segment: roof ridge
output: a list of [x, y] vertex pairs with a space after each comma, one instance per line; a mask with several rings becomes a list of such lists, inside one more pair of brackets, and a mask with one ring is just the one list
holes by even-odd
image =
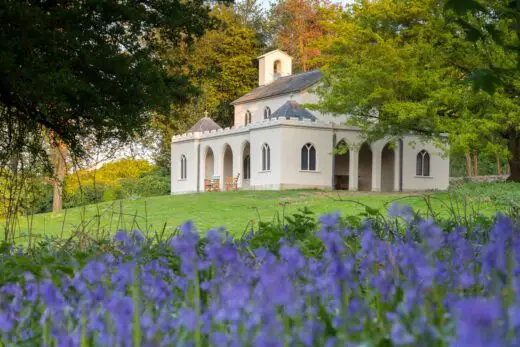
[[296, 92], [299, 92], [313, 85], [319, 81], [321, 77], [321, 71], [318, 69], [308, 71], [299, 73], [281, 77], [269, 84], [261, 86], [259, 86], [235, 100], [230, 104], [236, 104], [253, 101], [259, 99], [270, 98], [279, 95]]

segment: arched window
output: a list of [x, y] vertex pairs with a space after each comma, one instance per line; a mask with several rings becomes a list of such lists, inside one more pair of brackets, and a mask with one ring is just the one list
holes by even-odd
[[270, 148], [268, 144], [264, 143], [262, 147], [262, 170], [265, 171], [269, 171], [270, 169]]
[[180, 160], [181, 164], [180, 166], [181, 172], [180, 177], [181, 175], [181, 179], [186, 179], [187, 177], [187, 160], [185, 155], [181, 155], [181, 159]]
[[430, 156], [427, 151], [423, 150], [422, 150], [417, 154], [416, 169], [416, 175], [419, 176], [430, 176]]
[[282, 73], [282, 65], [280, 60], [276, 60], [273, 65], [273, 74], [275, 79], [280, 77]]
[[316, 151], [314, 147], [311, 143], [307, 143], [302, 147], [301, 152], [301, 170], [308, 171], [315, 171], [316, 169]]
[[271, 110], [270, 108], [266, 106], [264, 110], [264, 119], [270, 119], [271, 115]]
[[250, 179], [251, 175], [250, 158], [249, 154], [248, 156], [247, 154], [244, 158], [243, 164], [244, 176], [243, 178], [246, 179]]
[[250, 111], [246, 111], [245, 118], [245, 125], [251, 124], [252, 120], [251, 112]]

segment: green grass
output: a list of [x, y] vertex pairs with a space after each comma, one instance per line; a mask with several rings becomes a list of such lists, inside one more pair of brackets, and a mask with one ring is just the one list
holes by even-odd
[[234, 235], [241, 235], [247, 226], [262, 220], [272, 219], [276, 214], [290, 214], [306, 206], [318, 215], [325, 213], [339, 211], [344, 215], [357, 214], [364, 211], [363, 203], [374, 208], [387, 208], [395, 201], [411, 205], [415, 211], [428, 212], [425, 196], [430, 198], [432, 209], [437, 213], [448, 216], [452, 203], [457, 199], [459, 212], [464, 214], [464, 201], [469, 202], [470, 207], [490, 216], [508, 205], [504, 203], [497, 203], [497, 199], [501, 201], [520, 201], [520, 184], [499, 184], [477, 185], [467, 184], [454, 190], [462, 194], [463, 198], [454, 199], [454, 194], [445, 192], [418, 194], [391, 194], [332, 192], [309, 190], [277, 191], [247, 191], [195, 194], [175, 196], [162, 196], [132, 200], [125, 200], [69, 209], [57, 216], [49, 213], [20, 218], [17, 235], [22, 238], [30, 232], [34, 235], [61, 235], [66, 236], [78, 231], [86, 232], [93, 236], [97, 233], [106, 233], [121, 229], [134, 229], [171, 232], [187, 220], [192, 220], [200, 231], [204, 231], [216, 227], [225, 227]]

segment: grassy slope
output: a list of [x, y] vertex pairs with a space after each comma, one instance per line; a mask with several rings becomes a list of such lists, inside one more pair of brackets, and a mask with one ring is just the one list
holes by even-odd
[[[201, 232], [210, 228], [225, 226], [235, 235], [240, 235], [250, 222], [256, 223], [260, 219], [271, 219], [277, 213], [291, 214], [306, 205], [317, 214], [339, 211], [344, 215], [361, 213], [364, 209], [358, 202], [377, 208], [388, 207], [394, 200], [411, 205], [416, 210], [427, 211], [424, 194], [367, 194], [343, 192], [301, 191], [248, 191], [194, 194], [178, 196], [163, 196], [133, 200], [126, 200], [70, 209], [60, 215], [42, 214], [34, 216], [32, 220], [20, 219], [19, 234], [27, 234], [28, 230], [35, 234], [60, 235], [70, 235], [73, 231], [81, 230], [93, 235], [97, 232], [110, 232], [123, 228], [127, 229], [138, 228], [142, 230], [159, 231], [164, 229], [170, 232], [187, 220], [192, 220]], [[493, 214], [500, 208], [488, 197], [497, 196], [503, 199], [520, 201], [520, 184], [496, 184], [494, 185], [466, 185], [459, 189], [466, 196], [486, 214]], [[447, 214], [448, 206], [454, 199], [447, 193], [430, 193], [433, 208], [437, 212]]]

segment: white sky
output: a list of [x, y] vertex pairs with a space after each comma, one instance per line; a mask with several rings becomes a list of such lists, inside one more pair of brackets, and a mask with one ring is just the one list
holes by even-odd
[[[274, 0], [259, 0], [259, 1], [262, 5], [265, 10], [266, 8], [266, 10], [270, 8], [270, 3], [272, 3], [277, 2]], [[356, 0], [331, 0], [333, 3], [346, 4], [352, 3]]]

